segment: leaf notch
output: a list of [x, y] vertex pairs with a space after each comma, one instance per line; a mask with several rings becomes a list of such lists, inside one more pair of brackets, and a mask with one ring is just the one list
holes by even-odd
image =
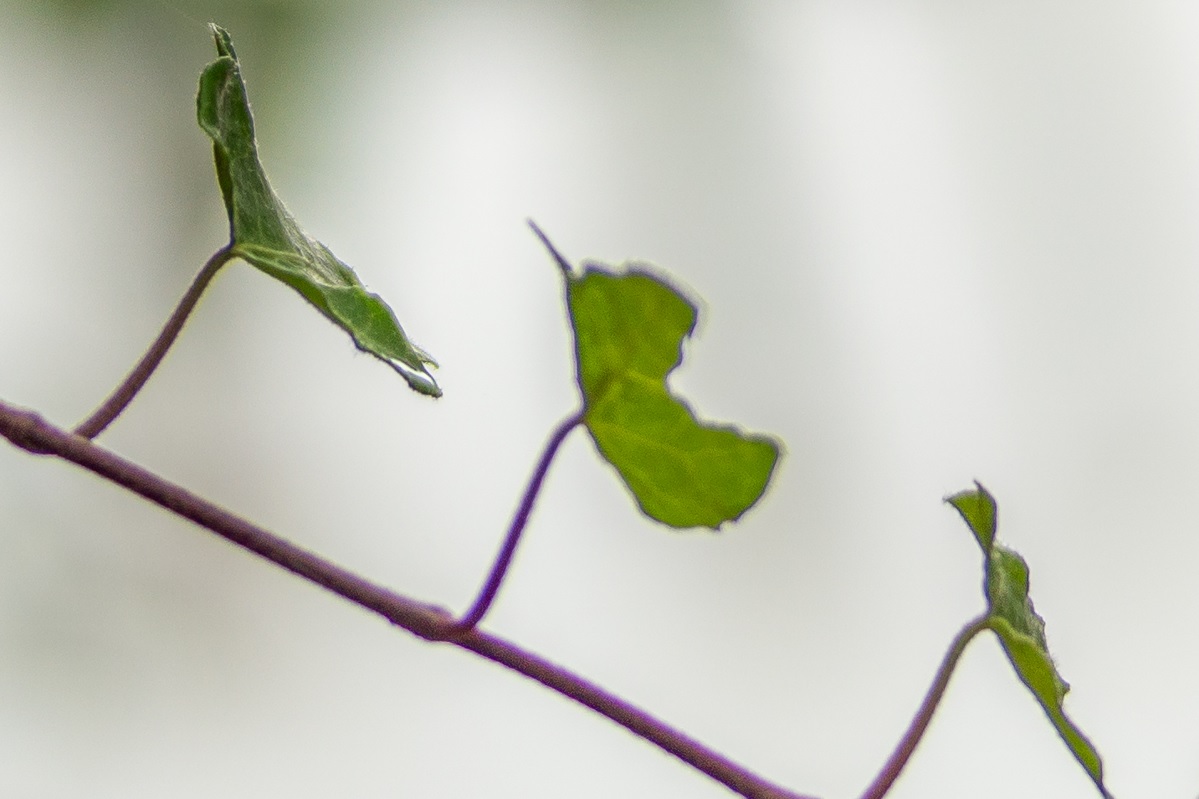
[[583, 420], [601, 456], [615, 468], [644, 515], [675, 528], [706, 527], [715, 530], [725, 523], [739, 518], [760, 499], [773, 475], [782, 448], [773, 437], [745, 433], [733, 426], [700, 422], [688, 403], [670, 391], [668, 375], [682, 363], [684, 342], [696, 328], [697, 306], [648, 265], [636, 263], [615, 269], [596, 263], [586, 263], [581, 273], [576, 272], [536, 226], [532, 226], [559, 266], [564, 278], [568, 313], [575, 340], [576, 377], [583, 400]]

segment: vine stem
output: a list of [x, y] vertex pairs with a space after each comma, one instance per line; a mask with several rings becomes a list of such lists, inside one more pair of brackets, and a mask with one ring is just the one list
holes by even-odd
[[569, 433], [583, 422], [583, 412], [579, 411], [566, 418], [557, 426], [549, 439], [536, 467], [512, 521], [505, 539], [485, 583], [472, 606], [457, 624], [462, 630], [473, 629], [485, 615], [493, 602], [509, 568], [519, 541], [526, 526], [539, 491], [557, 451]]
[[174, 342], [203, 293], [220, 268], [234, 257], [231, 244], [220, 249], [209, 258], [194, 280], [157, 337], [143, 356], [141, 360], [105, 401], [84, 421], [75, 428], [75, 434], [88, 439], [95, 438], [121, 414], [139, 392], [159, 365]]
[[334, 593], [431, 642], [445, 642], [477, 654], [521, 674], [606, 717], [748, 799], [812, 799], [772, 784], [628, 702], [566, 669], [500, 638], [477, 629], [464, 630], [448, 611], [393, 592], [292, 543], [91, 442], [88, 438], [57, 428], [33, 412], [0, 403], [0, 434], [16, 446], [34, 454], [51, 454], [78, 465]]
[[974, 619], [962, 628], [952, 642], [920, 707], [896, 748], [875, 779], [860, 799], [882, 799], [900, 774], [924, 734], [939, 703], [944, 694], [951, 676], [968, 643], [980, 632], [989, 628], [989, 616], [983, 615]]

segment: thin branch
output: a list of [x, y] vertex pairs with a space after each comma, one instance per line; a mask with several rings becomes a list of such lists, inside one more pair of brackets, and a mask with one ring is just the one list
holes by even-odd
[[768, 782], [679, 731], [599, 687], [564, 669], [497, 637], [476, 630], [466, 637], [453, 643], [522, 674], [606, 717], [666, 751], [747, 799], [813, 799]]
[[222, 266], [234, 257], [229, 245], [215, 252], [202, 268], [156, 339], [136, 366], [100, 407], [87, 419], [75, 428], [75, 434], [92, 440], [120, 415], [142, 388], [159, 365], [181, 330], [205, 289]]
[[920, 707], [896, 749], [860, 799], [882, 799], [890, 789], [909, 759], [926, 730], [937, 706], [947, 687], [950, 677], [967, 645], [977, 634], [988, 627], [988, 617], [984, 615], [973, 620], [961, 629], [951, 644]]
[[473, 629], [485, 615], [493, 602], [510, 565], [523, 531], [526, 526], [536, 499], [549, 467], [559, 448], [569, 433], [583, 421], [582, 412], [577, 412], [561, 422], [550, 437], [532, 476], [512, 521], [506, 537], [483, 587], [470, 609], [457, 624], [462, 630]]
[[774, 785], [596, 685], [509, 642], [476, 629], [464, 631], [446, 610], [399, 595], [273, 534], [103, 448], [83, 437], [52, 426], [35, 413], [0, 403], [0, 434], [18, 447], [36, 454], [52, 454], [89, 470], [346, 599], [381, 616], [425, 640], [446, 642], [473, 652], [524, 675], [614, 721], [748, 799], [810, 799]]

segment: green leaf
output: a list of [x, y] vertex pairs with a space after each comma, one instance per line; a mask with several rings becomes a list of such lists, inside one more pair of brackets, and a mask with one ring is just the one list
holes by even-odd
[[988, 625], [996, 634], [1019, 678], [1032, 693], [1065, 743], [1105, 797], [1110, 796], [1103, 783], [1102, 762], [1094, 747], [1064, 712], [1063, 703], [1070, 686], [1061, 678], [1048, 652], [1044, 620], [1036, 613], [1029, 595], [1029, 568], [1020, 554], [996, 544], [997, 507], [993, 497], [977, 482], [976, 489], [958, 493], [946, 499], [961, 515], [974, 534], [984, 554], [984, 590], [988, 603]]
[[665, 378], [681, 362], [683, 341], [695, 328], [697, 313], [693, 304], [661, 278], [638, 266], [617, 274], [592, 264], [580, 275], [574, 275], [556, 253], [566, 277], [568, 305], [576, 341], [577, 376], [584, 403], [584, 422], [603, 457], [615, 467], [645, 514], [674, 528], [705, 527], [716, 529], [725, 522], [737, 519], [763, 495], [779, 456], [779, 445], [769, 437], [744, 434], [732, 427], [699, 422], [687, 403], [672, 395]]
[[212, 140], [217, 175], [230, 223], [231, 253], [293, 288], [336, 325], [347, 331], [358, 348], [379, 358], [398, 371], [415, 391], [438, 397], [442, 393], [425, 366], [436, 362], [409, 340], [388, 305], [376, 295], [367, 291], [350, 267], [337, 259], [327, 247], [304, 234], [271, 187], [258, 157], [252, 116], [238, 61], [228, 33], [216, 25], [211, 25], [219, 57], [201, 73], [196, 104], [199, 125]]
[[984, 553], [989, 552], [993, 543], [997, 526], [996, 506], [994, 500], [977, 482], [978, 491], [965, 491], [947, 498], [947, 502], [957, 509], [972, 531]]

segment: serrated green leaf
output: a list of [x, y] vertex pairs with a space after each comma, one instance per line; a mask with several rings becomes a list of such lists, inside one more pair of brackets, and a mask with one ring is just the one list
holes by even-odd
[[984, 590], [988, 603], [987, 624], [996, 634], [1017, 675], [1037, 700], [1062, 739], [1105, 797], [1111, 796], [1104, 787], [1102, 762], [1093, 745], [1064, 713], [1063, 703], [1070, 686], [1059, 674], [1048, 651], [1044, 620], [1036, 612], [1029, 595], [1029, 572], [1027, 564], [1018, 553], [996, 543], [997, 506], [992, 496], [977, 482], [976, 488], [953, 495], [946, 500], [959, 512], [974, 534], [984, 554]]
[[271, 188], [258, 156], [252, 116], [239, 64], [228, 33], [216, 25], [211, 25], [219, 57], [202, 71], [197, 98], [197, 116], [200, 127], [212, 139], [217, 176], [230, 223], [231, 253], [293, 288], [336, 325], [347, 331], [358, 348], [379, 358], [398, 371], [415, 391], [438, 397], [442, 393], [425, 366], [436, 363], [409, 340], [389, 306], [378, 295], [368, 292], [351, 268], [336, 258], [329, 249], [303, 232]]
[[615, 467], [645, 514], [671, 527], [718, 527], [725, 522], [737, 519], [763, 495], [780, 453], [778, 444], [768, 437], [743, 434], [733, 427], [700, 423], [688, 405], [670, 392], [665, 378], [681, 362], [683, 341], [694, 329], [697, 314], [694, 305], [662, 279], [639, 267], [617, 274], [590, 264], [580, 276], [566, 272], [568, 305], [576, 340], [577, 376], [584, 402], [583, 420], [603, 457]]

